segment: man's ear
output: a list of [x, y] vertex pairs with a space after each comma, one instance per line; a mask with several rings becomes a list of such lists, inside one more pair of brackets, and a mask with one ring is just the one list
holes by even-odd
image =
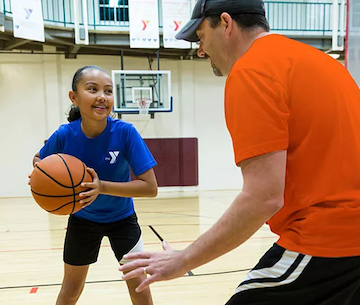
[[74, 105], [77, 106], [78, 106], [76, 95], [77, 94], [73, 91], [70, 91], [69, 94], [69, 98]]
[[233, 26], [234, 22], [232, 18], [229, 14], [224, 12], [220, 16], [221, 21], [221, 25], [224, 27], [225, 31], [226, 38], [229, 38], [233, 30]]

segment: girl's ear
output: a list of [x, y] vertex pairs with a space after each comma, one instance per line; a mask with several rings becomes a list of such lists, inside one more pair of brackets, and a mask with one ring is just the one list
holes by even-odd
[[69, 98], [74, 105], [77, 106], [78, 106], [76, 95], [77, 94], [73, 91], [70, 91], [69, 94]]

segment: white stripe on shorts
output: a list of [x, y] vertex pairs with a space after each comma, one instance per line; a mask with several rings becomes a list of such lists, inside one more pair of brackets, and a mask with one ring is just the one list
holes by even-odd
[[235, 294], [246, 290], [258, 288], [266, 288], [280, 286], [294, 282], [301, 274], [310, 261], [312, 256], [305, 255], [294, 252], [287, 250], [286, 249], [280, 260], [273, 266], [268, 268], [264, 268], [250, 271], [244, 280], [235, 291]]
[[[143, 242], [142, 235], [141, 235], [137, 243], [127, 254], [131, 253], [140, 252], [144, 251], [144, 244]], [[121, 264], [125, 264], [129, 262], [131, 262], [131, 260], [126, 260], [122, 259], [119, 263]]]

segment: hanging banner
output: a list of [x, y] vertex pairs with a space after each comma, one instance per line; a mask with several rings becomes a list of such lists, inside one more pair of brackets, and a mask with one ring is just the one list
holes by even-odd
[[5, 0], [0, 0], [0, 32], [5, 32], [5, 17], [3, 9], [5, 7], [5, 3], [3, 1]]
[[[74, 15], [75, 37], [75, 42], [76, 44], [80, 44], [89, 45], [88, 19], [87, 10], [88, 12], [87, 1], [88, 0], [73, 0]], [[81, 23], [81, 15], [82, 17], [82, 21], [83, 25], [79, 24]]]
[[44, 42], [45, 41], [44, 32], [44, 25], [42, 11], [41, 0], [11, 0], [11, 4], [13, 16], [13, 23], [14, 37]]
[[159, 48], [159, 31], [158, 8], [158, 0], [129, 0], [129, 12], [130, 34], [130, 48]]
[[175, 35], [183, 28], [190, 18], [191, 12], [191, 0], [162, 0], [163, 16], [163, 42], [165, 48], [170, 48], [191, 49], [191, 43], [187, 42], [183, 40], [176, 40]]

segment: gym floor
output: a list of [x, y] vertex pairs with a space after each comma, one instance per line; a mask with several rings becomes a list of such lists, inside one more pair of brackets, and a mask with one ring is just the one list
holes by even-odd
[[[32, 198], [0, 198], [0, 305], [26, 304], [46, 305], [54, 304], [61, 285], [63, 270], [62, 251], [68, 216], [51, 215], [40, 209]], [[246, 274], [257, 262], [264, 253], [276, 240], [276, 236], [269, 231], [268, 227], [264, 226], [247, 242], [233, 251], [199, 268], [192, 270], [194, 275], [166, 282], [154, 283], [151, 288], [155, 305], [190, 305], [194, 304], [218, 305], [225, 304]], [[135, 200], [135, 206], [143, 233], [145, 251], [162, 251], [161, 245], [155, 234], [150, 230], [149, 225], [153, 226], [164, 239], [175, 249], [183, 249], [215, 223], [239, 192], [233, 191], [215, 191], [211, 192], [201, 192], [192, 198], [180, 193], [167, 198], [141, 199]], [[117, 269], [118, 264], [105, 237], [102, 244], [98, 261], [90, 267], [85, 288], [77, 304], [81, 305], [102, 304], [131, 304], [130, 299], [125, 282], [121, 280], [121, 274]]]

